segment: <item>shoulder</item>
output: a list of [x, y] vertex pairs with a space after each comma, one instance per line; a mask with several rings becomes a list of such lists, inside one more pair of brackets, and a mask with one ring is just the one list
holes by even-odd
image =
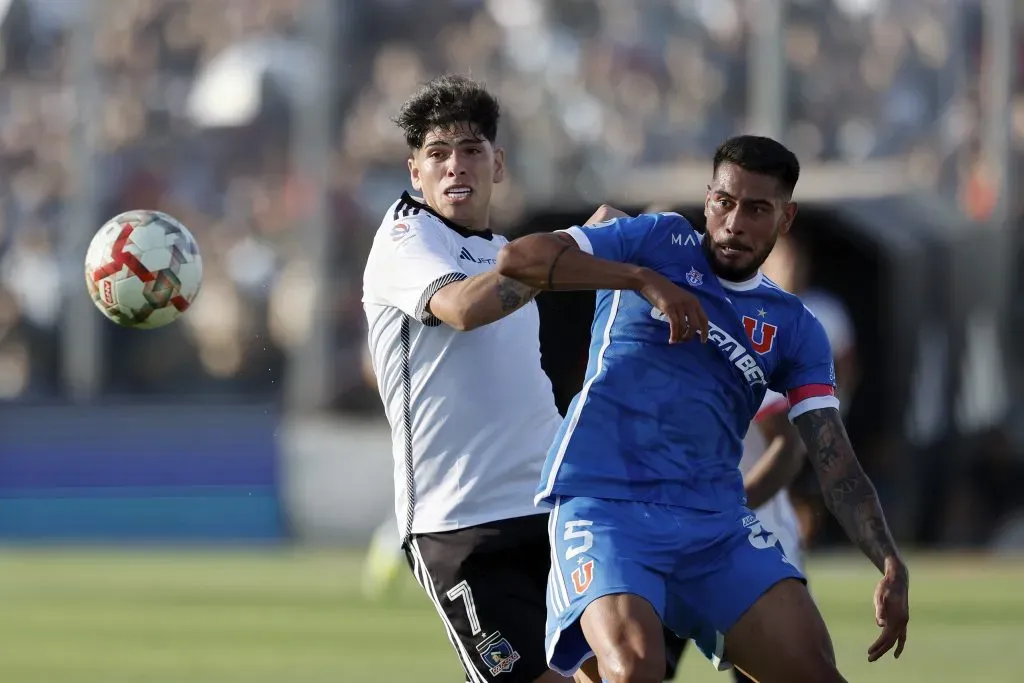
[[703, 237], [684, 216], [674, 212], [663, 212], [654, 215], [655, 221], [653, 228], [665, 241], [678, 246], [699, 246]]
[[762, 276], [758, 291], [765, 309], [770, 311], [774, 319], [773, 323], [782, 335], [790, 341], [785, 344], [787, 348], [799, 347], [811, 341], [826, 337], [824, 328], [811, 309], [796, 295], [785, 290], [767, 277]]
[[839, 351], [845, 350], [854, 345], [854, 332], [852, 320], [847, 308], [843, 302], [832, 294], [819, 290], [810, 290], [801, 297], [805, 306], [824, 328], [831, 344]]
[[643, 235], [648, 243], [654, 245], [699, 246], [702, 237], [693, 227], [687, 219], [678, 213], [670, 212], [640, 214], [639, 216], [617, 219], [624, 222], [623, 227], [628, 227], [634, 231]]
[[425, 210], [404, 192], [403, 195], [386, 210], [376, 233], [374, 242], [384, 248], [398, 249], [408, 243], [417, 241], [416, 238], [434, 243], [448, 244], [448, 231], [441, 222], [429, 212]]
[[799, 297], [786, 290], [766, 276], [762, 274], [757, 289], [757, 294], [763, 299], [784, 312], [786, 319], [801, 319], [806, 315], [811, 315]]

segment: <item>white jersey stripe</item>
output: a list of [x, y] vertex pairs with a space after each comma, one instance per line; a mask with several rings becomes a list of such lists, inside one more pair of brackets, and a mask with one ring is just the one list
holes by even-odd
[[402, 542], [406, 542], [411, 536], [414, 526], [414, 518], [416, 503], [416, 495], [414, 469], [411, 399], [410, 338], [410, 318], [403, 316], [401, 322], [400, 338], [402, 358], [401, 378], [402, 382], [402, 435], [404, 447], [406, 500], [406, 517]]
[[560, 525], [559, 516], [561, 496], [557, 496], [555, 501], [555, 505], [550, 514], [549, 533], [550, 531], [550, 542], [552, 557], [552, 566], [551, 571], [556, 578], [555, 585], [555, 592], [560, 604], [559, 613], [567, 609], [571, 602], [568, 592], [566, 582], [561, 570], [561, 564], [557, 552], [557, 535]]

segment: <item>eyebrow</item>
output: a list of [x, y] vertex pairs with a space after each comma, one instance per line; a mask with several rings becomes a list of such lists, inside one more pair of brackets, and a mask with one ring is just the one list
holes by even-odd
[[712, 193], [732, 200], [738, 203], [742, 203], [759, 205], [774, 206], [773, 202], [767, 199], [757, 198], [739, 200], [725, 190], [717, 189], [712, 191]]

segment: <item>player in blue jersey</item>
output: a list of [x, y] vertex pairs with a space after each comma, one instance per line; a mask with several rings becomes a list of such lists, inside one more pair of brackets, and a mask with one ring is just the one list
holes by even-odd
[[717, 666], [734, 665], [761, 683], [843, 682], [836, 667], [830, 635], [798, 569], [787, 560], [776, 538], [746, 506], [739, 464], [743, 437], [768, 388], [789, 396], [790, 418], [801, 433], [831, 511], [883, 575], [875, 593], [875, 619], [883, 631], [867, 651], [872, 662], [893, 648], [898, 657], [905, 644], [908, 619], [908, 573], [889, 531], [874, 488], [857, 461], [837, 409], [831, 353], [823, 328], [801, 302], [762, 276], [759, 269], [779, 235], [789, 230], [798, 208], [792, 199], [800, 165], [790, 150], [768, 138], [743, 136], [727, 140], [717, 151], [705, 204], [707, 235], [701, 235], [677, 214], [648, 214], [633, 218], [605, 209], [610, 220], [553, 234], [529, 235], [507, 245], [499, 254], [498, 273], [542, 290], [599, 289], [587, 378], [549, 452], [536, 501], [552, 507], [549, 523], [554, 561], [548, 587], [547, 659], [553, 668], [567, 674], [581, 667], [588, 677], [612, 683], [656, 683], [664, 676], [663, 624], [694, 641]]

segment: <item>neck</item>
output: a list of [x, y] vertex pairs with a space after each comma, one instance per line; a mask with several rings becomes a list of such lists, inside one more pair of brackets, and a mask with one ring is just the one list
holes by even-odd
[[485, 211], [482, 216], [475, 216], [467, 220], [448, 218], [435, 206], [423, 198], [418, 199], [430, 208], [435, 214], [460, 227], [473, 232], [485, 232], [489, 230], [489, 211]]

